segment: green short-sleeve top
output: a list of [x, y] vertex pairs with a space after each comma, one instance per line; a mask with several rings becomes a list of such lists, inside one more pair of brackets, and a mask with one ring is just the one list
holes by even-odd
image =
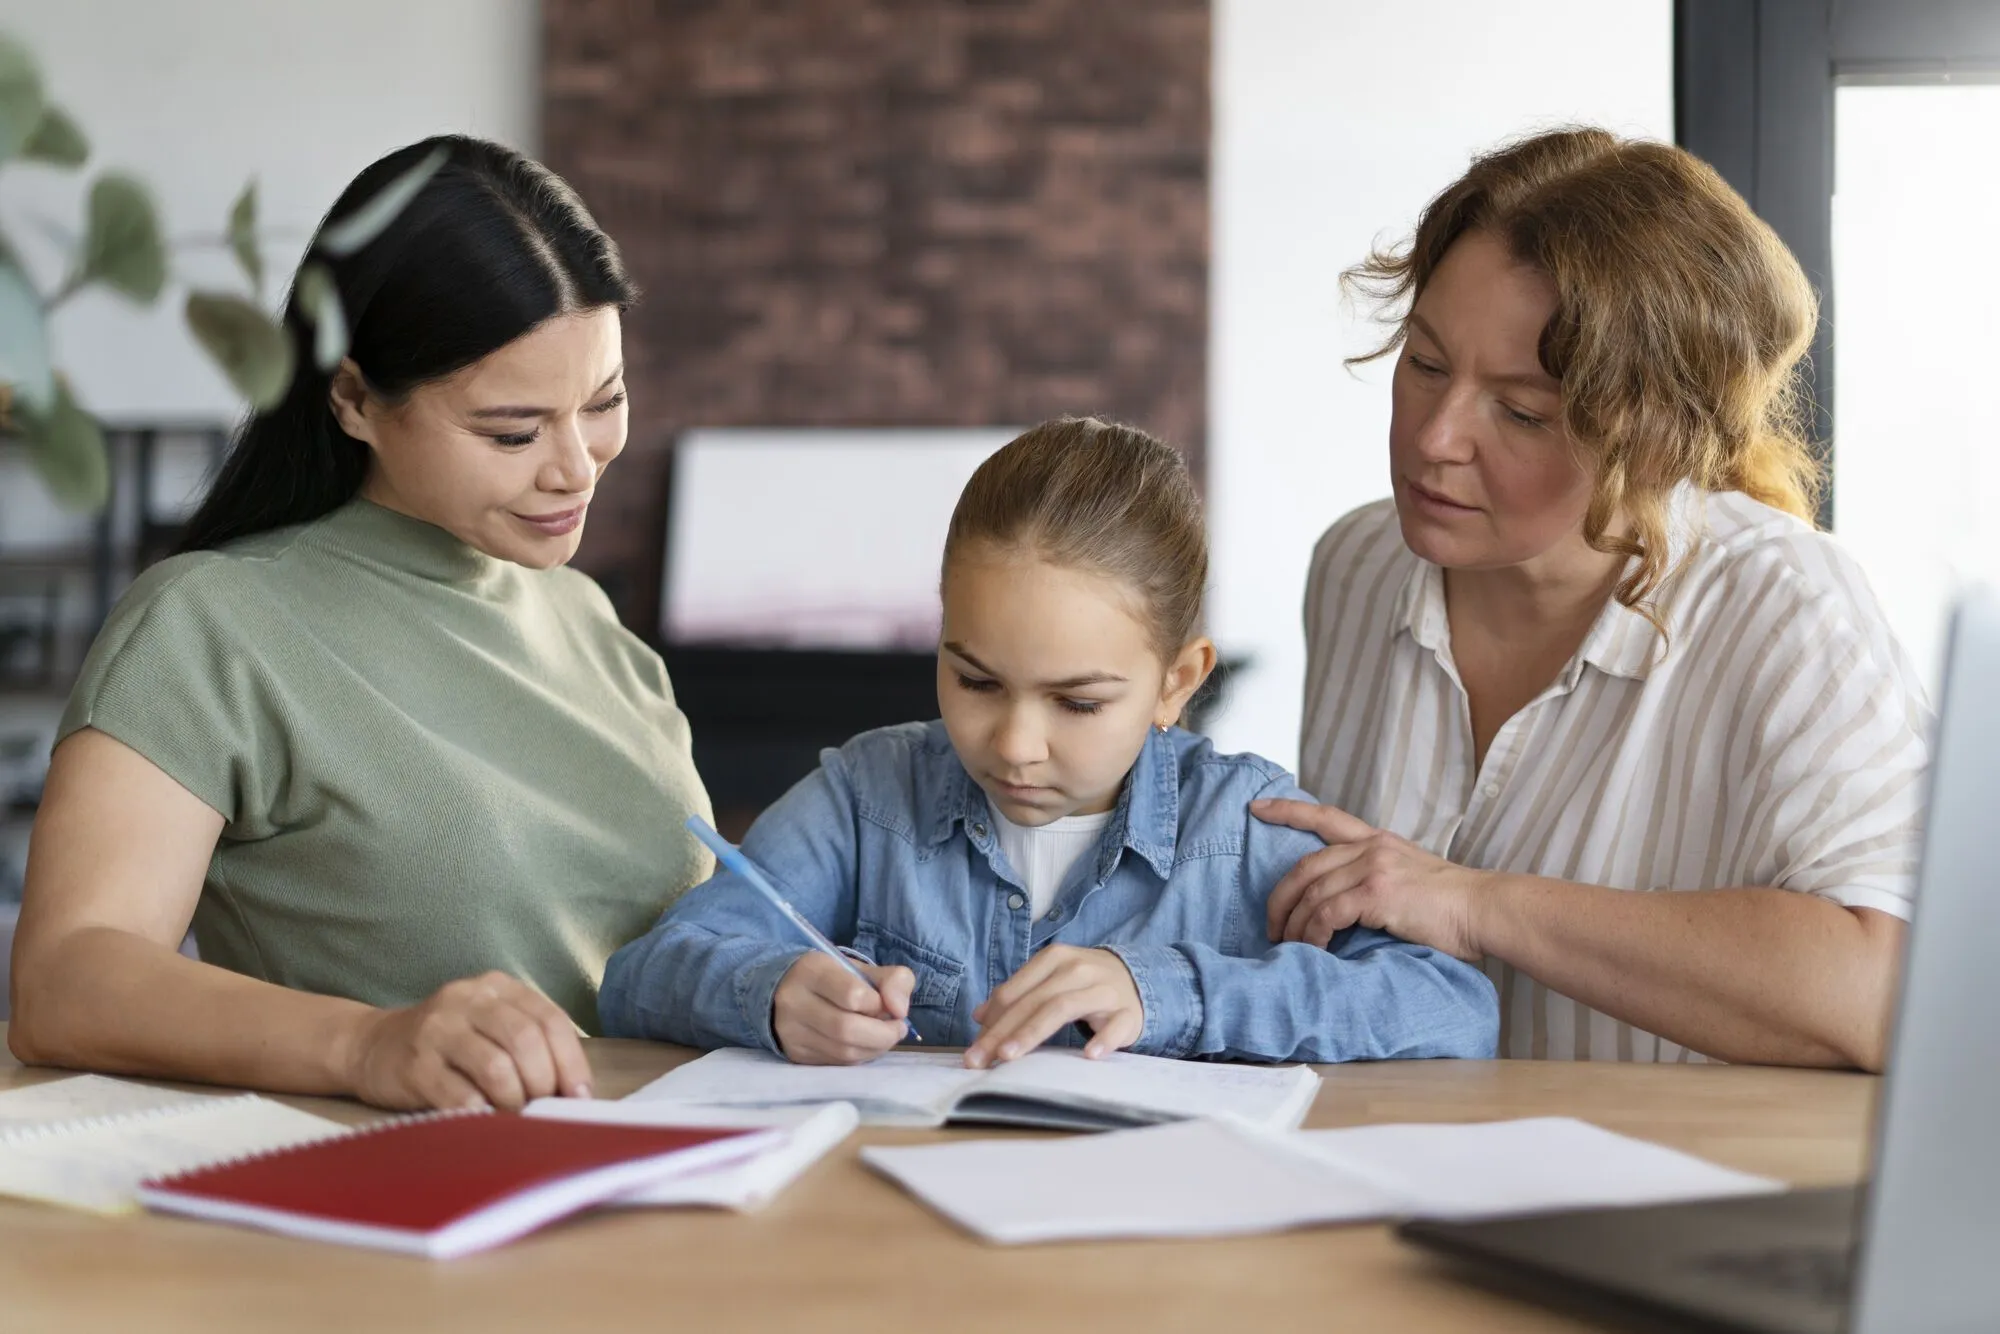
[[451, 980], [498, 968], [540, 988], [588, 1032], [597, 1031], [596, 992], [608, 954], [643, 931], [678, 894], [710, 874], [711, 860], [683, 823], [710, 808], [691, 759], [689, 732], [659, 657], [620, 625], [595, 582], [569, 569], [535, 570], [487, 556], [436, 527], [358, 499], [320, 520], [158, 563], [133, 584], [91, 648], [58, 736], [92, 726], [134, 749], [225, 818], [193, 921], [203, 959], [280, 985], [387, 1006], [409, 1005]]

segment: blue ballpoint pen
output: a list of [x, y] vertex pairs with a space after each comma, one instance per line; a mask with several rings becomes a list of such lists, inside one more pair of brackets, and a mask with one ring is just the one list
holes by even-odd
[[[830, 956], [851, 974], [874, 990], [874, 984], [838, 948], [791, 905], [753, 862], [698, 815], [690, 815], [685, 826], [713, 852], [724, 867], [735, 873], [766, 898], [795, 927], [802, 933], [814, 948]], [[906, 1031], [910, 1040], [921, 1042], [921, 1037], [912, 1022], [905, 1018]]]

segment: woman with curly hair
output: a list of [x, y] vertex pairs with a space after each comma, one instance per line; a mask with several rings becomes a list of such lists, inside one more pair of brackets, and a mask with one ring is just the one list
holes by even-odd
[[1794, 257], [1711, 168], [1677, 148], [1576, 128], [1538, 135], [1484, 156], [1428, 206], [1407, 249], [1374, 253], [1347, 277], [1386, 306], [1395, 330], [1374, 356], [1396, 355], [1389, 448], [1394, 498], [1346, 515], [1318, 543], [1304, 606], [1309, 656], [1299, 777], [1322, 803], [1261, 803], [1258, 814], [1325, 838], [1272, 892], [1271, 937], [1319, 942], [1357, 923], [1483, 962], [1501, 992], [1502, 1054], [1538, 1058], [1742, 1061], [1879, 1068], [1913, 882], [1931, 715], [1921, 687], [1854, 560], [1812, 522], [1821, 474], [1804, 434], [1798, 374], [1816, 322], [1816, 299]]

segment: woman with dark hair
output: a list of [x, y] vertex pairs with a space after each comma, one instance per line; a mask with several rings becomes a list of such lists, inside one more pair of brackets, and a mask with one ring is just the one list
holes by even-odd
[[[619, 319], [634, 297], [614, 246], [565, 184], [539, 165], [492, 143], [450, 136], [400, 149], [363, 171], [329, 212], [330, 228], [439, 150], [443, 163], [384, 231], [349, 255], [307, 250], [330, 267], [352, 330], [348, 354], [329, 375], [313, 370], [296, 291], [285, 315], [302, 367], [283, 402], [247, 421], [177, 555], [144, 573], [94, 643], [62, 723], [34, 836], [13, 965], [12, 1049], [22, 1060], [293, 1092], [350, 1095], [385, 1106], [518, 1105], [530, 1097], [590, 1091], [578, 1028], [593, 1029], [604, 960], [711, 867], [682, 821], [708, 807], [661, 661], [619, 625], [599, 588], [564, 565], [576, 551], [593, 491], [627, 437]], [[201, 962], [175, 950], [192, 920]]]

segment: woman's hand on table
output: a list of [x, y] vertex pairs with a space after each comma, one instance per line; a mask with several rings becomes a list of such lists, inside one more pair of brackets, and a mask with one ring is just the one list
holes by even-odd
[[416, 1006], [365, 1013], [354, 1030], [345, 1062], [352, 1095], [375, 1106], [399, 1109], [434, 1108], [448, 1109], [487, 1105], [513, 1111], [534, 1098], [552, 1096], [591, 1097], [591, 1069], [570, 1016], [541, 993], [505, 973], [491, 972], [449, 983]]
[[1016, 1058], [1040, 1046], [1066, 1025], [1081, 1020], [1094, 1031], [1084, 1053], [1093, 1059], [1130, 1046], [1144, 1034], [1144, 1008], [1134, 980], [1123, 959], [1108, 949], [1049, 944], [1037, 953], [972, 1012], [983, 1031], [965, 1053], [965, 1065], [977, 1069]]
[[1466, 868], [1436, 856], [1394, 834], [1371, 826], [1338, 808], [1295, 800], [1271, 799], [1252, 802], [1251, 813], [1262, 820], [1316, 834], [1329, 845], [1302, 858], [1275, 886], [1267, 902], [1268, 932], [1272, 942], [1301, 941], [1325, 948], [1336, 933], [1358, 924], [1477, 963], [1485, 953], [1478, 927], [1478, 914], [1489, 906], [1492, 874]]
[[804, 952], [782, 977], [772, 1003], [772, 1029], [782, 1053], [794, 1063], [815, 1065], [860, 1064], [873, 1059], [904, 1041], [909, 1004], [916, 978], [907, 967], [874, 965], [857, 959], [853, 961], [873, 986], [864, 985], [837, 961], [822, 953]]

